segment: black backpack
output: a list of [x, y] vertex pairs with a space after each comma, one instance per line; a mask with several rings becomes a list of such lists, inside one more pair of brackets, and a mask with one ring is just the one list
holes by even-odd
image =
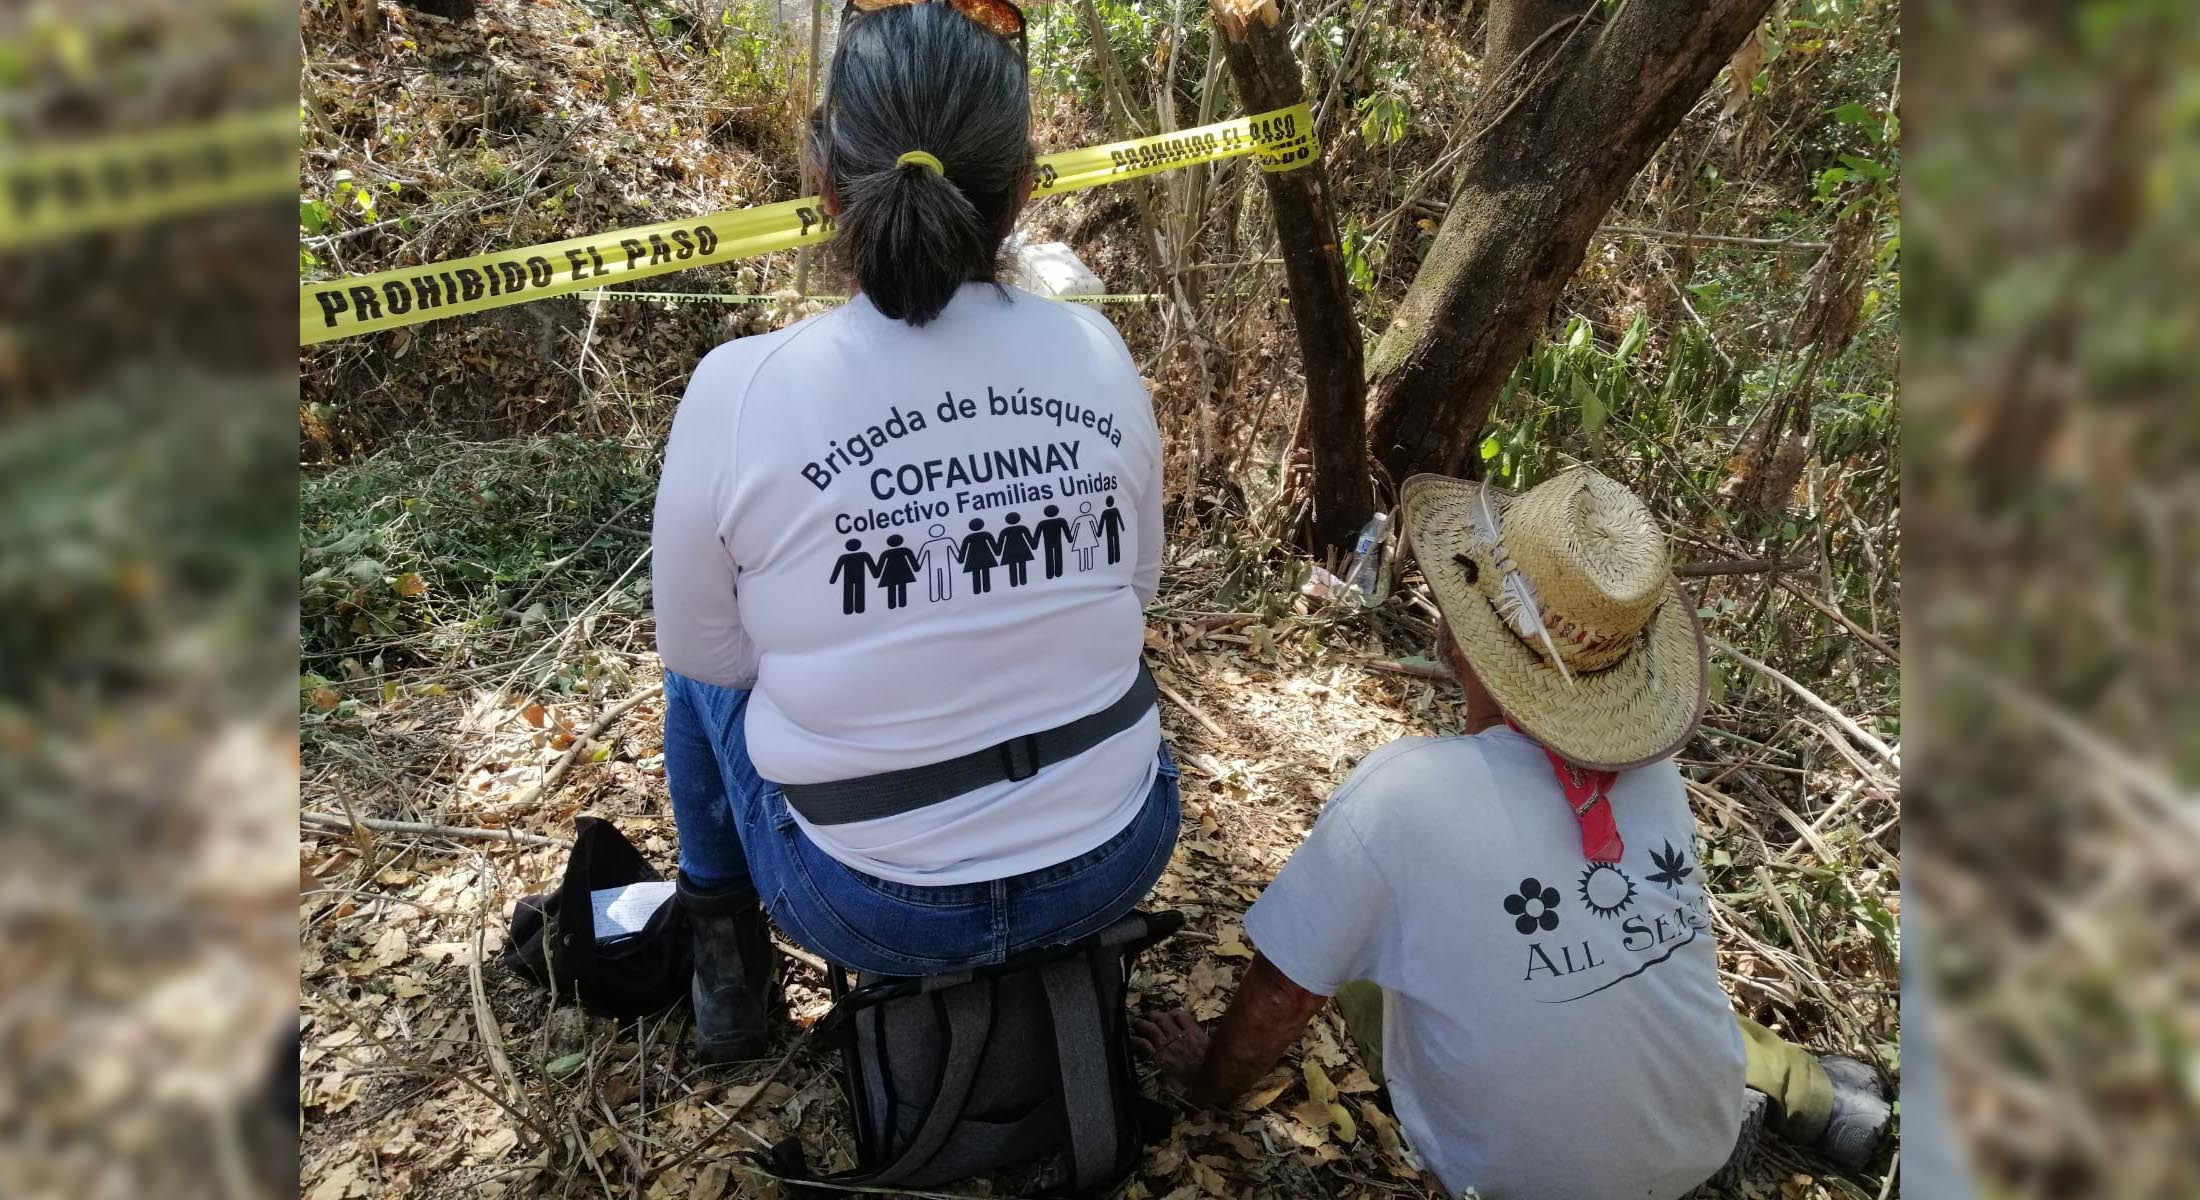
[[499, 958], [505, 967], [541, 986], [552, 987], [561, 1000], [576, 1000], [591, 1014], [628, 1020], [658, 1014], [688, 999], [693, 970], [692, 939], [688, 916], [676, 893], [652, 913], [642, 931], [612, 940], [597, 940], [591, 896], [594, 891], [662, 880], [659, 873], [610, 821], [580, 815], [567, 866], [557, 891], [524, 897], [516, 904], [507, 946]]
[[[1111, 1189], [1136, 1169], [1146, 1140], [1166, 1127], [1167, 1109], [1138, 1095], [1130, 1050], [1125, 990], [1135, 956], [1182, 928], [1182, 913], [1132, 913], [1083, 941], [1022, 954], [1002, 964], [922, 978], [858, 977], [852, 989], [839, 969], [831, 971], [836, 1004], [812, 1032], [842, 1052], [842, 1083], [854, 1118], [858, 1166], [823, 1182], [874, 1187], [927, 1187], [1036, 1160], [1065, 1148], [1069, 1194], [1090, 1195]], [[768, 1169], [788, 1180], [811, 1179], [797, 1141], [788, 1139], [763, 1158]]]

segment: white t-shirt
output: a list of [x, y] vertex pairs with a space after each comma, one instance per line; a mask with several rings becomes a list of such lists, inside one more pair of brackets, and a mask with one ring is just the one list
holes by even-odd
[[1404, 738], [1375, 752], [1354, 771], [1244, 922], [1259, 950], [1294, 983], [1324, 996], [1359, 978], [1382, 986], [1384, 1072], [1409, 1141], [1454, 1195], [1471, 1188], [1490, 1200], [1660, 1200], [1685, 1194], [1724, 1164], [1738, 1132], [1744, 1089], [1742, 1040], [1728, 1000], [1720, 988], [1690, 816], [1677, 770], [1668, 760], [1621, 775], [1611, 801], [1625, 848], [1618, 865], [1591, 865], [1583, 855], [1579, 828], [1538, 744], [1501, 725], [1476, 737]]
[[[1081, 307], [972, 283], [922, 329], [883, 316], [863, 297], [782, 330], [720, 345], [696, 369], [671, 430], [655, 513], [653, 588], [659, 652], [668, 669], [708, 683], [753, 690], [746, 717], [747, 747], [760, 776], [784, 784], [856, 778], [948, 759], [1102, 710], [1132, 686], [1142, 650], [1144, 608], [1156, 591], [1161, 553], [1160, 444], [1148, 394], [1124, 343], [1106, 319]], [[1129, 824], [1152, 786], [1160, 734], [1157, 712], [1076, 758], [912, 812], [869, 821], [802, 827], [834, 859], [879, 878], [924, 886], [986, 881], [1050, 866], [1090, 850]]]

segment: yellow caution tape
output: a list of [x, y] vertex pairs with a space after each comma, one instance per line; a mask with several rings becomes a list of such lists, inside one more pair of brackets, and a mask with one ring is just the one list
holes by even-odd
[[226, 118], [193, 127], [106, 139], [81, 145], [0, 153], [0, 249], [101, 228], [137, 224], [253, 198], [280, 196], [296, 191], [298, 173], [298, 116], [295, 108]]
[[1313, 160], [1312, 119], [1308, 105], [1302, 105], [1172, 133], [1047, 155], [1038, 160], [1036, 191], [1041, 194], [1075, 191], [1193, 165], [1253, 154], [1265, 172], [1300, 168]]
[[[831, 237], [834, 223], [816, 198], [808, 198], [759, 207], [729, 211], [408, 268], [302, 285], [299, 340], [305, 345], [611, 285], [822, 242]], [[1294, 170], [1312, 162], [1316, 153], [1310, 110], [1302, 105], [1167, 134], [1051, 154], [1038, 159], [1036, 193], [1061, 194], [1202, 163], [1252, 155], [1266, 172]]]
[[[841, 303], [849, 299], [847, 295], [831, 294], [797, 295], [791, 292], [768, 294], [745, 293], [685, 292], [596, 289], [575, 293], [577, 298], [593, 300], [618, 299], [646, 300], [682, 304], [718, 304], [731, 305], [764, 304]], [[1097, 304], [1120, 304], [1153, 303], [1165, 299], [1160, 293], [1141, 294], [1112, 294], [1068, 295], [1055, 297], [1066, 302]]]

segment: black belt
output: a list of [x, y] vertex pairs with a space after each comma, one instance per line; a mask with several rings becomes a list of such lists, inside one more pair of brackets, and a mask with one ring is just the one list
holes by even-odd
[[1156, 685], [1142, 662], [1131, 686], [1121, 697], [1101, 710], [1050, 729], [1014, 738], [949, 760], [852, 779], [820, 783], [780, 785], [792, 808], [811, 824], [828, 825], [883, 818], [930, 806], [994, 783], [1029, 779], [1047, 766], [1072, 758], [1136, 724], [1156, 704]]

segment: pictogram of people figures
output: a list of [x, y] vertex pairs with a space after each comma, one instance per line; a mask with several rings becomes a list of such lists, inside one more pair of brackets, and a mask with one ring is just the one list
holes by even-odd
[[924, 579], [929, 603], [953, 599], [955, 572], [968, 576], [970, 595], [991, 593], [995, 568], [1005, 568], [1009, 587], [1021, 587], [1031, 581], [1031, 564], [1038, 562], [1046, 580], [1066, 574], [1069, 551], [1075, 551], [1079, 573], [1094, 571], [1104, 543], [1109, 565], [1121, 562], [1124, 520], [1111, 494], [1097, 513], [1091, 500], [1080, 502], [1076, 517], [1063, 517], [1060, 505], [1048, 504], [1036, 524], [1026, 525], [1021, 513], [1009, 512], [999, 532], [988, 532], [985, 518], [971, 518], [963, 535], [950, 535], [944, 523], [928, 526], [925, 541], [912, 548], [903, 534], [888, 535], [885, 547], [875, 555], [864, 550], [861, 538], [848, 538], [827, 582], [840, 584], [843, 614], [854, 615], [866, 612], [869, 588], [875, 582], [891, 611], [911, 605], [910, 586]]
[[1000, 562], [999, 549], [992, 535], [985, 532], [985, 521], [981, 518], [973, 518], [967, 526], [971, 532], [961, 540], [962, 569], [971, 577], [973, 594], [985, 594], [991, 590], [991, 571]]
[[1077, 552], [1080, 573], [1093, 570], [1101, 536], [1101, 527], [1099, 519], [1093, 515], [1093, 504], [1089, 501], [1081, 502], [1079, 515], [1071, 524], [1070, 539]]
[[1043, 548], [1044, 575], [1049, 579], [1058, 578], [1064, 573], [1065, 557], [1065, 544], [1069, 539], [1070, 523], [1061, 517], [1059, 506], [1048, 504], [1044, 510], [1044, 518], [1036, 524], [1035, 533]]
[[928, 529], [928, 539], [919, 549], [918, 560], [927, 580], [929, 601], [938, 602], [952, 598], [952, 579], [955, 569], [964, 560], [961, 542], [946, 536], [945, 525], [935, 524]]
[[1105, 498], [1105, 507], [1099, 522], [1107, 547], [1107, 561], [1109, 565], [1116, 565], [1121, 559], [1120, 537], [1126, 525], [1121, 512], [1115, 505], [1115, 499], [1112, 494]]
[[1036, 557], [1038, 537], [1031, 529], [1022, 525], [1020, 513], [1010, 512], [1005, 519], [1005, 527], [998, 536], [1001, 563], [1007, 568], [1010, 587], [1020, 587], [1029, 581], [1029, 565]]
[[872, 556], [863, 551], [860, 539], [850, 538], [845, 544], [845, 553], [837, 559], [829, 582], [840, 582], [842, 586], [843, 614], [854, 615], [865, 611], [865, 604], [867, 576], [876, 575], [877, 568]]
[[919, 565], [915, 553], [905, 545], [903, 535], [895, 534], [888, 537], [888, 547], [878, 558], [878, 580], [886, 595], [889, 610], [908, 605], [908, 588], [919, 576]]

